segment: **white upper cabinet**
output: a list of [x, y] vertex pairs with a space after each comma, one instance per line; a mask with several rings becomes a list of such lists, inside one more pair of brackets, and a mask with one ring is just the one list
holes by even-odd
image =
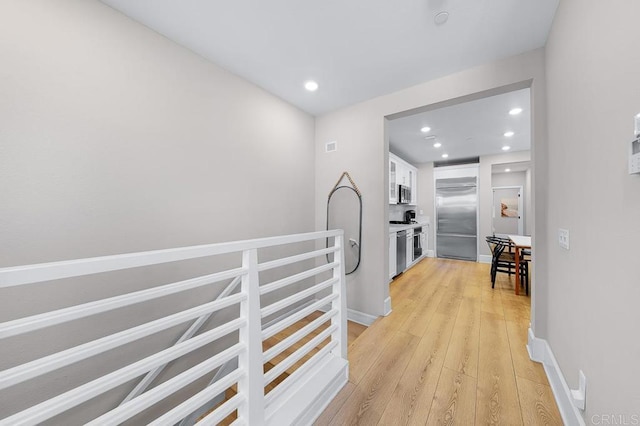
[[398, 204], [398, 185], [403, 185], [409, 187], [411, 190], [411, 205], [417, 205], [417, 168], [391, 153], [389, 153], [389, 204]]
[[397, 204], [398, 200], [398, 183], [397, 179], [398, 173], [398, 162], [392, 158], [390, 153], [389, 164], [389, 204]]
[[414, 168], [410, 171], [411, 193], [411, 205], [416, 205], [418, 204], [417, 197], [418, 190], [417, 189], [417, 170], [418, 169]]
[[409, 176], [410, 172], [408, 169], [407, 165], [402, 163], [400, 163], [398, 184], [406, 186], [410, 186], [410, 180]]

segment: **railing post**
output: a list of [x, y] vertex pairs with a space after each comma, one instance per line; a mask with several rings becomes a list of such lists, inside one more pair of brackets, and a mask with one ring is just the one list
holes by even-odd
[[333, 278], [337, 278], [337, 282], [333, 284], [332, 292], [339, 295], [332, 302], [332, 309], [338, 309], [338, 314], [332, 318], [332, 325], [337, 324], [338, 328], [332, 335], [332, 340], [339, 342], [332, 352], [346, 360], [347, 358], [347, 315], [346, 292], [346, 284], [344, 264], [345, 263], [344, 246], [344, 235], [342, 233], [334, 238], [334, 245], [337, 249], [334, 255], [334, 260], [339, 264], [333, 268]]
[[238, 356], [239, 368], [245, 372], [243, 377], [238, 383], [238, 393], [245, 396], [246, 400], [245, 404], [238, 408], [238, 419], [249, 425], [263, 425], [265, 421], [263, 359], [259, 283], [257, 249], [243, 251], [242, 263], [247, 272], [242, 278], [241, 285], [241, 291], [247, 295], [247, 299], [240, 304], [240, 316], [248, 321], [246, 326], [240, 329], [239, 334], [240, 342], [246, 345], [247, 351]]

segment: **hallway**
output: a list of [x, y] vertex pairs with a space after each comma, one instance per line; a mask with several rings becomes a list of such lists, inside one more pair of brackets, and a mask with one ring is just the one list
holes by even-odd
[[489, 265], [468, 262], [427, 258], [391, 283], [390, 288], [393, 310], [390, 315], [379, 319], [349, 345], [350, 376], [347, 384], [317, 420], [316, 425], [360, 424], [364, 425], [451, 424], [561, 425], [562, 421], [542, 366], [529, 360], [526, 348], [530, 309], [530, 297], [514, 296], [513, 281], [503, 274], [498, 275], [495, 291], [490, 288]]

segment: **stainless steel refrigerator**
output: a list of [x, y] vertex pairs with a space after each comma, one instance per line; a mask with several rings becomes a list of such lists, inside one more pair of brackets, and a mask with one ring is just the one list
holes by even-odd
[[465, 177], [461, 178], [436, 179], [436, 243], [437, 257], [477, 261], [477, 210], [478, 206], [477, 183], [477, 177]]

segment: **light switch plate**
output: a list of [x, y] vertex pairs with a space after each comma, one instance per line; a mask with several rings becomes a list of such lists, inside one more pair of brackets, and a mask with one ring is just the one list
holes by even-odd
[[634, 137], [635, 139], [630, 142], [629, 149], [629, 160], [628, 162], [629, 174], [640, 174], [640, 112], [634, 116]]
[[558, 244], [563, 248], [567, 250], [569, 250], [569, 230], [563, 229], [558, 229]]

